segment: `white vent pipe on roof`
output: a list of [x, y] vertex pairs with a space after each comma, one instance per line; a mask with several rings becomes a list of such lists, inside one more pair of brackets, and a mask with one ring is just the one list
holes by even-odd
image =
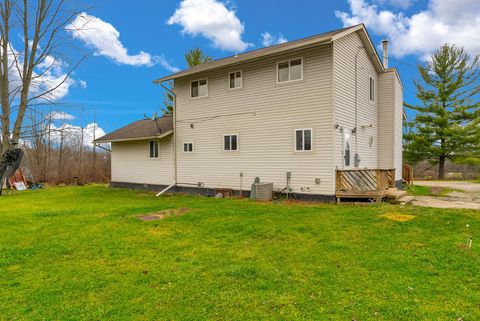
[[386, 70], [388, 67], [388, 41], [389, 40], [385, 39], [383, 41], [382, 39], [382, 44], [383, 48], [382, 52], [383, 60], [383, 65]]

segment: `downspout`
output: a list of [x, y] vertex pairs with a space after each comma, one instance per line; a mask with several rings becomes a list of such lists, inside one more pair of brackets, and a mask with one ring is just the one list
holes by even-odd
[[176, 127], [176, 94], [171, 89], [166, 86], [161, 82], [160, 86], [171, 94], [172, 94], [173, 98], [173, 138], [174, 160], [174, 181], [167, 187], [163, 190], [156, 194], [156, 197], [160, 196], [172, 188], [177, 185], [177, 145], [176, 140], [177, 142]]

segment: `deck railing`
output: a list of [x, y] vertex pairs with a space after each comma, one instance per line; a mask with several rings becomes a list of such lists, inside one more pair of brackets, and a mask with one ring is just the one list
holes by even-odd
[[336, 194], [337, 198], [346, 197], [356, 197], [360, 198], [365, 197], [370, 197], [374, 198], [383, 197], [388, 189], [395, 187], [395, 169], [352, 169], [348, 170], [336, 170]]

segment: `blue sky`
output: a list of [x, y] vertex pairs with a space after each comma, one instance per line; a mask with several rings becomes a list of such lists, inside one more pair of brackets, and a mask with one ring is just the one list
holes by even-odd
[[[105, 0], [85, 3], [85, 19], [94, 24], [96, 31], [84, 34], [72, 34], [74, 43], [90, 55], [72, 75], [74, 80], [66, 93], [60, 100], [67, 107], [58, 107], [76, 118], [65, 120], [75, 125], [92, 122], [95, 111], [98, 125], [108, 132], [135, 120], [143, 118], [144, 114], [161, 113], [163, 94], [160, 87], [152, 84], [152, 80], [168, 74], [176, 68], [185, 69], [183, 54], [190, 48], [200, 47], [209, 55], [218, 58], [262, 47], [266, 44], [284, 40], [292, 40], [362, 22], [366, 24], [375, 45], [379, 45], [382, 39], [386, 37], [391, 41], [390, 66], [398, 67], [405, 89], [405, 100], [410, 102], [415, 99], [412, 81], [417, 75], [414, 65], [425, 60], [434, 48], [445, 42], [453, 42], [466, 46], [469, 53], [479, 53], [480, 1], [458, 0], [453, 7], [448, 0], [417, 1], [413, 0], [388, 0], [368, 1], [364, 0], [334, 1], [299, 0], [293, 1], [263, 0], [232, 0], [228, 1], [214, 0], [149, 0], [137, 1], [135, 6], [128, 0]], [[264, 39], [265, 33], [270, 33], [270, 39]], [[225, 37], [228, 31], [233, 36]]]

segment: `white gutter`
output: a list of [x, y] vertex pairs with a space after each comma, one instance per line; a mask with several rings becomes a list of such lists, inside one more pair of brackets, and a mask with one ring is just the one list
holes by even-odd
[[163, 190], [156, 194], [156, 197], [159, 197], [160, 196], [169, 190], [176, 185], [176, 182], [175, 181]]
[[157, 139], [161, 139], [173, 133], [173, 130], [171, 130], [159, 135], [154, 136], [138, 137], [131, 138], [113, 139], [101, 140], [97, 140], [94, 142], [98, 144], [103, 143], [113, 143], [118, 142], [137, 141], [150, 140]]

